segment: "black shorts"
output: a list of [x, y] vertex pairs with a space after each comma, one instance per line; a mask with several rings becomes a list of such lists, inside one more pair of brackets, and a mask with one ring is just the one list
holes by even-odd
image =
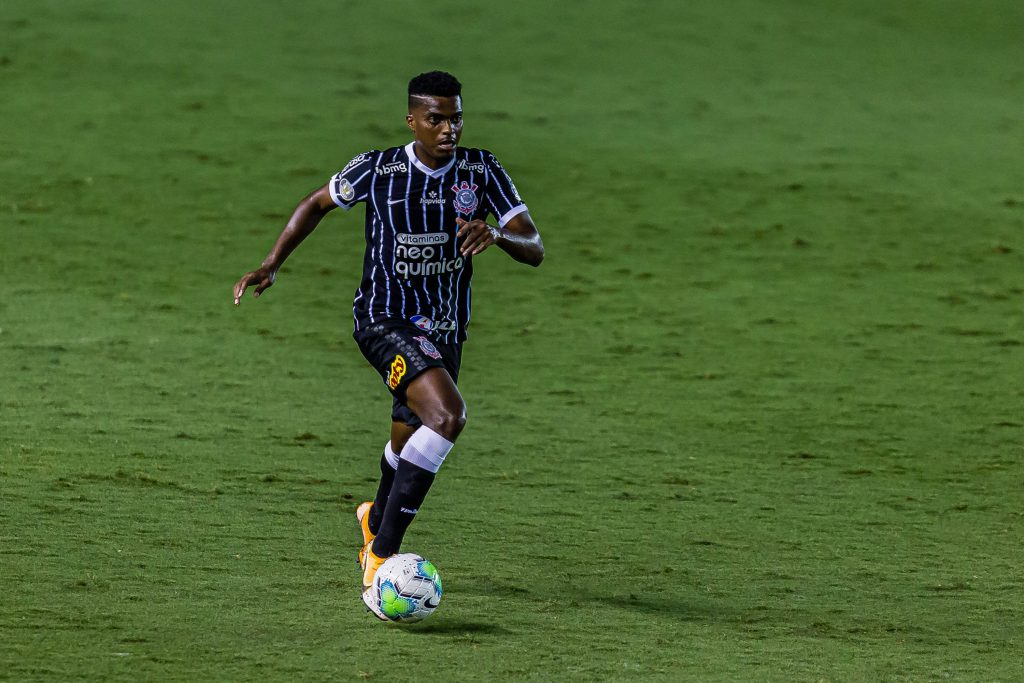
[[364, 356], [380, 374], [385, 384], [394, 397], [392, 413], [392, 419], [418, 428], [422, 423], [406, 404], [406, 388], [413, 379], [431, 367], [443, 367], [457, 384], [461, 360], [461, 342], [446, 344], [431, 340], [428, 334], [408, 321], [400, 319], [392, 319], [370, 325], [352, 334]]

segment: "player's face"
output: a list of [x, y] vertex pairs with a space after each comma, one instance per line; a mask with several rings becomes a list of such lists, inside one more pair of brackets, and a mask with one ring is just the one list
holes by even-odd
[[411, 108], [407, 117], [407, 124], [414, 134], [417, 154], [424, 163], [435, 169], [449, 162], [461, 137], [463, 124], [461, 97], [445, 97], [421, 96], [416, 98], [416, 104]]

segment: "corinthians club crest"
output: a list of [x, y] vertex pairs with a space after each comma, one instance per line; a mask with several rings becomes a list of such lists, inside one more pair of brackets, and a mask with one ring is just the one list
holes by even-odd
[[478, 205], [478, 199], [475, 193], [478, 188], [476, 184], [471, 185], [466, 181], [462, 181], [460, 184], [454, 185], [450, 188], [455, 192], [455, 198], [453, 203], [455, 210], [459, 213], [469, 215], [474, 213]]

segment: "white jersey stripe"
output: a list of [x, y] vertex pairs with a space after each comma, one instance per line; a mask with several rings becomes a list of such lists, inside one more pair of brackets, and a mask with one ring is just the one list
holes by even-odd
[[[367, 216], [371, 226], [371, 238], [368, 243], [371, 245], [375, 242], [381, 242], [382, 238], [376, 231], [378, 223], [375, 217], [380, 215], [377, 197], [375, 190], [376, 180], [376, 175], [371, 176], [369, 196], [372, 202], [374, 210], [373, 214]], [[377, 297], [378, 287], [371, 285], [371, 294], [369, 304], [369, 312], [370, 322], [376, 322], [375, 315], [375, 302]], [[370, 283], [376, 283], [378, 281], [377, 276], [378, 267], [374, 262], [370, 279]], [[384, 155], [378, 155], [378, 163], [381, 158]]]
[[[404, 205], [405, 220], [407, 233], [414, 233], [411, 220], [411, 213], [409, 197], [411, 197], [412, 175], [411, 165], [406, 177], [406, 188], [405, 195], [407, 199]], [[415, 285], [407, 287], [412, 294], [415, 300], [415, 306], [418, 311], [420, 307], [420, 300], [418, 291]], [[403, 311], [408, 310], [405, 303], [404, 294], [403, 295]], [[403, 282], [403, 293], [406, 287]]]
[[[393, 243], [395, 234], [394, 225], [392, 214], [391, 201], [387, 200], [386, 204], [387, 218], [386, 225], [391, 228], [391, 234], [383, 233], [379, 245], [379, 253], [381, 262], [385, 262], [385, 257], [383, 252], [385, 244], [390, 242]], [[395, 272], [395, 255], [396, 251], [393, 247], [391, 250], [390, 269], [385, 271], [387, 293], [385, 303], [385, 316], [389, 318], [392, 317], [391, 308], [391, 278], [389, 274]], [[393, 197], [394, 175], [390, 175], [388, 183], [388, 197]]]
[[[424, 182], [420, 197], [421, 215], [421, 233], [430, 233], [430, 226], [428, 216], [428, 205], [425, 201], [427, 197], [427, 191], [432, 185], [433, 180], [431, 179], [426, 182]], [[430, 310], [430, 294], [424, 279], [419, 284], [423, 291], [424, 295], [423, 304], [417, 309], [429, 317], [434, 316]]]

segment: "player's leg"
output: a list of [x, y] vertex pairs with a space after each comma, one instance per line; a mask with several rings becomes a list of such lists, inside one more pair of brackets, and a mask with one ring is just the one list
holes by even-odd
[[391, 443], [395, 452], [400, 454], [404, 448], [409, 439], [421, 424], [418, 420], [401, 421], [393, 419], [391, 433]]
[[380, 464], [381, 476], [376, 495], [369, 509], [365, 511], [366, 518], [364, 523], [363, 515], [357, 514], [364, 529], [364, 544], [373, 538], [378, 532], [399, 462], [399, 455], [409, 439], [419, 426], [418, 420], [408, 425], [399, 410], [401, 408], [414, 418], [409, 409], [402, 406], [397, 403], [392, 415], [391, 440], [386, 444]]
[[[398, 403], [392, 418], [418, 427], [410, 434], [400, 428], [395, 441], [406, 440], [400, 451], [393, 442], [393, 451], [399, 453], [399, 460], [390, 489], [376, 537], [364, 526], [364, 538], [374, 537], [360, 550], [360, 564], [363, 570], [363, 585], [368, 587], [383, 559], [396, 552], [440, 465], [465, 422], [465, 407], [456, 386], [461, 360], [461, 343], [435, 345], [419, 330], [406, 321], [385, 321], [357, 331], [353, 335], [365, 357], [378, 372]], [[375, 508], [366, 502], [360, 509]], [[389, 475], [382, 469], [382, 480]], [[422, 412], [423, 419], [413, 411]]]
[[[391, 439], [385, 447], [380, 463], [381, 476], [374, 501], [362, 502], [355, 510], [363, 535], [363, 548], [374, 537], [378, 529], [392, 484], [400, 453], [405, 443], [420, 423], [410, 409], [395, 397], [393, 401]], [[386, 384], [394, 391], [390, 381], [392, 369], [400, 356], [403, 360], [403, 371], [405, 371], [405, 357], [397, 354], [406, 354], [414, 368], [420, 365], [423, 370], [427, 364], [420, 358], [414, 358], [406, 352], [407, 340], [394, 331], [394, 325], [378, 324], [354, 331], [353, 336], [361, 351], [371, 365], [380, 372]], [[362, 548], [360, 554], [360, 564], [363, 560]]]
[[408, 439], [400, 454], [399, 462], [380, 526], [372, 546], [373, 554], [380, 558], [386, 557], [398, 552], [406, 531], [413, 520], [445, 458], [452, 448], [466, 421], [465, 404], [452, 377], [445, 368], [432, 367], [413, 379], [406, 389], [406, 401], [409, 407], [419, 418], [422, 424]]
[[406, 391], [407, 402], [410, 408], [419, 418], [422, 424], [453, 443], [466, 425], [466, 407], [460, 392], [447, 369], [439, 367], [434, 367], [427, 370], [412, 381]]

